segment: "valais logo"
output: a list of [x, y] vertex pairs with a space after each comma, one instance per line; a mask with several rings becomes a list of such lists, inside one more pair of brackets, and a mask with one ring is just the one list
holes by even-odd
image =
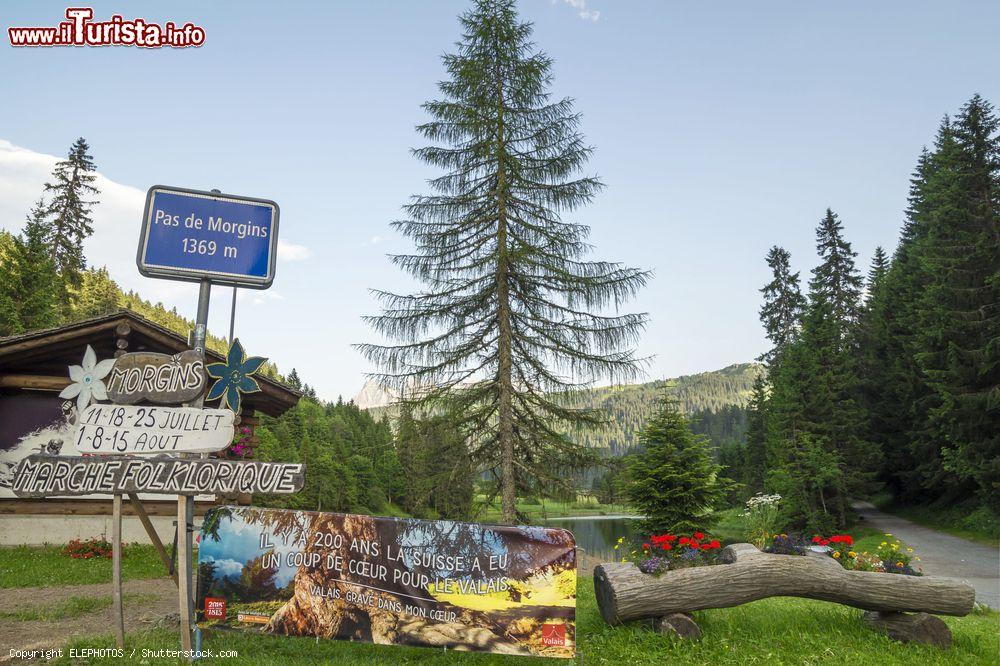
[[566, 625], [562, 624], [554, 624], [546, 623], [542, 625], [542, 644], [548, 646], [566, 646]]
[[206, 619], [226, 619], [226, 600], [224, 599], [212, 598], [206, 597], [204, 613]]

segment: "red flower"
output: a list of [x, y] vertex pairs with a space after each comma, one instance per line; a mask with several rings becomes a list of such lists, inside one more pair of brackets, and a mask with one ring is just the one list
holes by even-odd
[[817, 535], [812, 538], [812, 542], [817, 544], [820, 543], [821, 539], [821, 537]]
[[695, 549], [699, 548], [699, 543], [693, 539], [688, 542], [688, 546], [693, 549]]
[[698, 540], [700, 540], [704, 538], [704, 534], [701, 532], [693, 532], [693, 537]]
[[684, 545], [689, 544], [691, 540], [687, 537], [681, 537], [679, 541], [679, 545]]
[[643, 543], [643, 549], [647, 549], [647, 551], [650, 547], [650, 544], [648, 543]]
[[714, 549], [722, 548], [721, 547], [721, 542], [717, 540], [713, 540], [710, 542], [710, 546]]
[[672, 549], [672, 546], [668, 543], [664, 543], [660, 546], [664, 551], [668, 551]]
[[666, 534], [668, 535], [664, 535], [664, 540], [668, 542], [672, 542], [676, 540], [677, 540], [677, 536], [670, 534]]
[[822, 546], [826, 546], [831, 542], [827, 539], [821, 539], [818, 543]]
[[711, 550], [712, 548], [711, 543], [705, 543], [699, 547], [703, 550]]

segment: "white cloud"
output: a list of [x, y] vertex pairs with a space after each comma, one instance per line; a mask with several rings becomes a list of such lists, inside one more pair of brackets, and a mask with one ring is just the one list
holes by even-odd
[[299, 261], [307, 259], [311, 256], [311, 251], [308, 247], [284, 241], [279, 239], [278, 244], [278, 258], [284, 261]]
[[[589, 9], [587, 0], [563, 0], [564, 3], [567, 4], [576, 9], [580, 18], [593, 22], [597, 22], [600, 18], [601, 12], [598, 10]], [[557, 4], [558, 0], [552, 0], [553, 4]]]
[[244, 565], [232, 559], [217, 559], [210, 555], [203, 558], [207, 561], [216, 564], [216, 572], [223, 577], [232, 577], [241, 575]]

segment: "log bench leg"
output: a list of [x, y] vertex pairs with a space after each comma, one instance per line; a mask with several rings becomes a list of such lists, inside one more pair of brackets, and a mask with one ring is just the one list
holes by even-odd
[[952, 634], [947, 625], [938, 617], [925, 613], [911, 613], [867, 611], [863, 615], [863, 621], [871, 628], [901, 642], [912, 642], [937, 646], [943, 648], [949, 648], [952, 644]]
[[673, 613], [666, 616], [660, 617], [653, 620], [653, 627], [658, 633], [665, 634], [672, 634], [682, 639], [695, 640], [700, 639], [701, 635], [700, 629], [694, 620], [690, 615], [683, 613]]

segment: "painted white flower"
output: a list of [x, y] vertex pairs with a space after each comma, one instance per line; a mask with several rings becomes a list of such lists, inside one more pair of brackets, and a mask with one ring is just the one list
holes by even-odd
[[102, 380], [109, 374], [115, 362], [114, 358], [97, 362], [95, 352], [88, 344], [81, 366], [74, 365], [69, 367], [69, 374], [73, 383], [70, 384], [60, 392], [59, 397], [67, 399], [76, 398], [78, 415], [82, 413], [92, 400], [108, 400], [105, 384]]

